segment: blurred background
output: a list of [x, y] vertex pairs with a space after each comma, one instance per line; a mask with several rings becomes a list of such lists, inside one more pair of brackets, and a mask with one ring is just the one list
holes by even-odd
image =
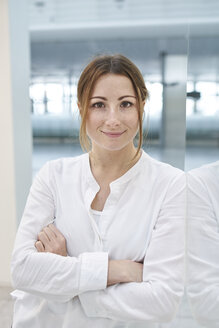
[[[75, 156], [82, 153], [78, 137], [80, 122], [78, 113], [76, 89], [80, 73], [94, 55], [122, 53], [129, 58], [140, 68], [150, 94], [150, 99], [145, 106], [144, 139], [143, 147], [151, 156], [185, 170], [219, 160], [219, 2], [215, 0], [204, 1], [200, 0], [108, 0], [19, 0], [1, 0], [0, 5], [0, 98], [1, 118], [0, 122], [1, 170], [0, 204], [2, 229], [0, 234], [2, 268], [0, 274], [1, 293], [0, 302], [2, 311], [0, 327], [7, 327], [6, 322], [11, 320], [11, 302], [7, 292], [10, 288], [10, 256], [17, 227], [21, 217], [32, 180], [35, 174], [46, 161], [61, 157]], [[193, 319], [185, 300], [173, 325], [163, 325], [167, 327], [199, 327]]]

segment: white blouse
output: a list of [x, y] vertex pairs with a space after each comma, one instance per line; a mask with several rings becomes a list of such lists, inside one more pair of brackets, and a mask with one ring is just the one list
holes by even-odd
[[206, 165], [188, 172], [188, 233], [187, 284], [187, 291], [192, 308], [193, 313], [198, 322], [212, 328], [219, 327], [219, 161]]
[[[184, 288], [184, 249], [185, 231], [184, 227], [185, 209], [185, 174], [180, 170], [153, 159], [143, 151], [139, 161], [122, 176], [110, 184], [110, 191], [98, 224], [94, 220], [91, 209], [91, 204], [100, 187], [92, 175], [89, 162], [89, 153], [73, 158], [63, 158], [46, 163], [34, 180], [17, 234], [12, 259], [12, 279], [15, 290], [12, 294], [15, 300], [13, 324], [13, 328], [60, 328], [99, 327], [110, 328], [127, 327], [131, 328], [156, 327], [155, 322], [167, 322], [175, 316]], [[142, 283], [122, 283], [107, 287], [108, 259], [127, 259], [144, 263]], [[34, 245], [37, 239], [37, 234], [55, 217], [55, 226], [66, 236], [68, 257], [47, 253], [38, 253]]]
[[101, 217], [102, 211], [98, 211], [91, 208], [91, 214], [93, 217], [93, 218], [98, 226], [99, 229], [99, 222]]

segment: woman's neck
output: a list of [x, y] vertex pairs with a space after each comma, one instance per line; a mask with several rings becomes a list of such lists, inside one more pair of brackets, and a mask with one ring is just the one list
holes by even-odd
[[118, 178], [127, 172], [139, 159], [141, 155], [140, 151], [135, 158], [136, 153], [136, 149], [133, 144], [121, 150], [117, 151], [110, 151], [93, 146], [91, 151], [89, 155], [90, 159], [90, 163], [92, 172], [97, 181], [97, 182], [104, 181], [110, 182]]

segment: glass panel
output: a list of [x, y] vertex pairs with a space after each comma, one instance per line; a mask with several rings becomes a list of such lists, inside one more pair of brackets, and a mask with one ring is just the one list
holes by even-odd
[[190, 26], [190, 35], [188, 59], [187, 108], [187, 126], [186, 159], [185, 163], [186, 170], [190, 170], [188, 174], [188, 251], [187, 266], [188, 270], [187, 281], [187, 291], [193, 313], [196, 319], [194, 322], [195, 327], [208, 327], [210, 328], [219, 326], [219, 287], [219, 197], [219, 116], [218, 71], [219, 40], [218, 29], [218, 23], [212, 21], [212, 24], [200, 25], [198, 33], [196, 26]]
[[[201, 165], [213, 162], [219, 160], [219, 149], [218, 145], [219, 135], [219, 123], [218, 70], [218, 60], [217, 60], [219, 52], [218, 46], [219, 42], [219, 37], [199, 36], [200, 37], [191, 36], [190, 41], [188, 62], [187, 105], [187, 141], [185, 166], [187, 170], [198, 167]], [[212, 26], [212, 33], [215, 32]], [[193, 29], [191, 29], [192, 34]]]

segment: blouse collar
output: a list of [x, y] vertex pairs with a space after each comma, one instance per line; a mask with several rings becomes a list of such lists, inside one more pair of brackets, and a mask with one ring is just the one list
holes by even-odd
[[[127, 172], [117, 179], [111, 182], [110, 185], [111, 188], [115, 187], [127, 182], [133, 178], [139, 172], [141, 167], [147, 156], [145, 152], [141, 148], [141, 155], [139, 159]], [[99, 189], [99, 186], [93, 175], [93, 174], [91, 170], [89, 157], [89, 153], [86, 153], [85, 156], [85, 160], [84, 164], [85, 164], [84, 169], [84, 173], [86, 176], [87, 183]]]

